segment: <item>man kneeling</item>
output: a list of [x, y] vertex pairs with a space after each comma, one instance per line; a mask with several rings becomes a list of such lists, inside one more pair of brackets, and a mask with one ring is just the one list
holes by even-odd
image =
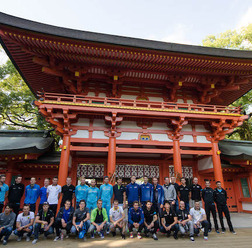
[[107, 226], [108, 218], [107, 213], [105, 208], [102, 208], [102, 200], [98, 200], [97, 203], [97, 208], [93, 209], [91, 215], [91, 227], [90, 225], [91, 238], [94, 238], [94, 232], [96, 229], [98, 233], [103, 240], [104, 236], [104, 231], [107, 230]]
[[47, 238], [47, 236], [53, 233], [53, 228], [52, 226], [54, 222], [54, 215], [53, 211], [49, 209], [49, 204], [48, 202], [44, 202], [43, 204], [43, 208], [38, 212], [36, 217], [35, 220], [34, 237], [34, 241], [33, 239], [32, 244], [36, 244], [38, 240], [39, 234], [40, 233], [44, 233], [44, 237]]
[[164, 205], [165, 211], [164, 209], [161, 215], [161, 221], [162, 225], [160, 229], [161, 232], [167, 234], [167, 237], [170, 237], [171, 231], [174, 231], [174, 235], [173, 233], [174, 239], [178, 239], [178, 235], [177, 237], [179, 227], [178, 226], [177, 221], [178, 223], [178, 219], [176, 213], [171, 209], [169, 201], [164, 201]]
[[14, 232], [14, 234], [18, 236], [17, 241], [21, 241], [24, 233], [27, 233], [26, 240], [28, 243], [30, 240], [30, 238], [32, 234], [33, 228], [34, 218], [34, 212], [30, 212], [30, 208], [28, 204], [24, 204], [23, 209], [23, 213], [20, 213], [17, 218], [16, 223], [16, 228], [17, 228]]
[[125, 215], [123, 209], [119, 204], [118, 200], [114, 200], [114, 204], [112, 208], [111, 208], [109, 212], [110, 222], [110, 229], [113, 236], [113, 238], [116, 234], [116, 228], [118, 228], [119, 229], [121, 233], [122, 239], [125, 239]]
[[[62, 230], [63, 229], [67, 230], [66, 231], [66, 238], [68, 238], [72, 225], [72, 221], [73, 217], [74, 209], [75, 208], [71, 207], [71, 202], [68, 200], [66, 200], [63, 208], [62, 206], [59, 211], [55, 220], [56, 237], [55, 237], [54, 241], [59, 241], [57, 240], [62, 239], [63, 241], [64, 236]], [[61, 232], [61, 236], [60, 238], [60, 234]]]
[[158, 223], [157, 218], [158, 220], [157, 215], [156, 211], [155, 211], [151, 201], [146, 201], [146, 206], [144, 209], [144, 222], [145, 236], [148, 237], [148, 233], [150, 232], [151, 233], [154, 240], [158, 240], [156, 233], [159, 226]]

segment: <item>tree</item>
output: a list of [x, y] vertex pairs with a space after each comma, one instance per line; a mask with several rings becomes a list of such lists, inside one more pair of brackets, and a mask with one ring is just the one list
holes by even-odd
[[[247, 50], [252, 50], [252, 24], [249, 25], [238, 30], [232, 30], [234, 31], [229, 30], [225, 32], [221, 33], [217, 35], [210, 35], [205, 38], [202, 42], [204, 46], [222, 48], [236, 49]], [[250, 119], [244, 121], [243, 126], [235, 128], [234, 132], [226, 136], [227, 139], [244, 140], [252, 141], [252, 118], [248, 118]], [[250, 112], [252, 108], [252, 90], [251, 90], [233, 103], [230, 105], [235, 106], [242, 106], [246, 113]]]

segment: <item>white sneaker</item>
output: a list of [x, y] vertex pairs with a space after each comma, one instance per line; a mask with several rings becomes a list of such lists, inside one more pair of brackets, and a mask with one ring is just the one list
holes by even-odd
[[191, 241], [195, 241], [194, 237], [191, 236], [190, 239]]
[[20, 242], [22, 239], [22, 237], [18, 237], [17, 240], [17, 242]]
[[34, 239], [32, 242], [32, 244], [36, 244], [38, 241], [38, 239]]
[[30, 237], [28, 235], [26, 238], [26, 242], [29, 242], [30, 241]]
[[59, 240], [60, 240], [60, 236], [56, 236], [54, 240], [55, 242]]
[[206, 236], [204, 236], [204, 240], [207, 241], [208, 239], [208, 237]]

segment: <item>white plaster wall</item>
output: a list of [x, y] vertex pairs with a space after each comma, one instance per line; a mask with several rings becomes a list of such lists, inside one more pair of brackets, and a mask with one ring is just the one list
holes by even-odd
[[189, 104], [193, 104], [193, 101], [191, 100], [187, 100], [188, 105]]
[[205, 136], [198, 136], [196, 137], [197, 143], [211, 143], [211, 142], [207, 140]]
[[151, 134], [152, 138], [152, 140], [160, 141], [164, 141], [171, 142], [173, 141], [170, 139], [169, 139], [167, 134]]
[[120, 137], [118, 137], [118, 140], [137, 140], [138, 138], [139, 133], [124, 132], [122, 132]]
[[95, 92], [88, 92], [87, 96], [92, 97], [90, 96], [95, 96]]
[[94, 119], [93, 124], [94, 127], [105, 127], [106, 125], [105, 126], [105, 121], [102, 119]]
[[195, 125], [195, 130], [198, 132], [208, 132], [203, 125]]
[[189, 124], [186, 125], [182, 127], [182, 131], [192, 131], [192, 126]]
[[89, 138], [89, 134], [88, 130], [77, 130], [76, 134], [71, 136], [73, 138]]
[[193, 140], [193, 136], [191, 135], [184, 135], [180, 142], [195, 142]]
[[182, 99], [177, 99], [177, 103], [184, 103], [184, 100]]
[[104, 93], [99, 93], [99, 95], [97, 96], [105, 98], [106, 96], [106, 94]]
[[77, 123], [73, 123], [72, 126], [89, 126], [89, 121], [91, 121], [87, 118], [79, 118], [78, 122]]
[[250, 202], [242, 202], [242, 206], [243, 210], [252, 211], [252, 203]]
[[122, 95], [121, 98], [123, 99], [127, 99], [136, 100], [137, 96], [135, 95]]
[[152, 126], [149, 128], [147, 129], [154, 130], [171, 130], [167, 127], [167, 123], [161, 122], [153, 122]]
[[122, 123], [117, 127], [120, 128], [130, 128], [139, 129], [143, 129], [141, 127], [137, 126], [137, 123], [133, 121], [122, 121]]
[[149, 101], [155, 101], [160, 102], [164, 101], [162, 97], [149, 97]]
[[93, 133], [92, 138], [95, 139], [108, 139], [110, 138], [104, 135], [104, 131], [93, 131]]
[[211, 157], [207, 157], [199, 160], [198, 163], [198, 170], [201, 171], [199, 170], [204, 170], [213, 168], [213, 166], [212, 157], [210, 156]]

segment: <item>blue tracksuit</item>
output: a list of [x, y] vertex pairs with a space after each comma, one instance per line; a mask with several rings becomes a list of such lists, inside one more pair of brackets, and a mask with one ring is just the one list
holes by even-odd
[[87, 191], [87, 209], [88, 207], [90, 214], [91, 212], [91, 211], [97, 207], [97, 200], [99, 199], [100, 193], [98, 188], [96, 187], [89, 187]]
[[42, 189], [41, 187], [39, 192], [40, 200], [40, 204], [44, 204], [42, 203], [47, 202], [47, 188], [46, 187], [42, 187]]
[[25, 198], [24, 203], [27, 204], [35, 204], [39, 196], [40, 192], [40, 186], [38, 184], [34, 184], [34, 185], [32, 188], [31, 185], [26, 186], [25, 191]]
[[149, 200], [150, 201], [152, 202], [153, 198], [153, 191], [152, 186], [153, 188], [152, 184], [148, 183], [146, 184], [142, 183], [144, 184], [140, 185], [140, 199], [141, 203], [144, 203]]
[[[157, 187], [156, 187], [158, 191], [158, 196], [157, 203], [159, 204], [163, 204], [164, 202], [164, 191], [162, 186], [158, 184], [157, 183]], [[153, 203], [154, 201], [154, 196], [155, 198], [154, 193], [154, 185], [152, 185], [152, 191]]]
[[140, 191], [140, 186], [138, 184], [134, 183], [134, 184], [131, 183], [126, 186], [126, 193], [129, 205], [132, 205], [134, 201], [139, 201]]
[[144, 223], [144, 213], [143, 211], [139, 206], [138, 210], [134, 211], [136, 210], [132, 207], [133, 208], [130, 208], [128, 215], [128, 220], [129, 224], [137, 223], [141, 224], [140, 225]]
[[85, 200], [87, 203], [87, 195], [89, 187], [85, 184], [86, 185], [81, 185], [81, 184], [77, 186], [76, 186], [75, 190], [76, 202], [79, 203], [81, 199], [82, 200]]
[[107, 213], [107, 216], [109, 216], [109, 212], [111, 208], [111, 199], [113, 196], [113, 186], [109, 184], [103, 184], [102, 186], [101, 184], [100, 191], [100, 197], [103, 202], [102, 207], [106, 209]]

